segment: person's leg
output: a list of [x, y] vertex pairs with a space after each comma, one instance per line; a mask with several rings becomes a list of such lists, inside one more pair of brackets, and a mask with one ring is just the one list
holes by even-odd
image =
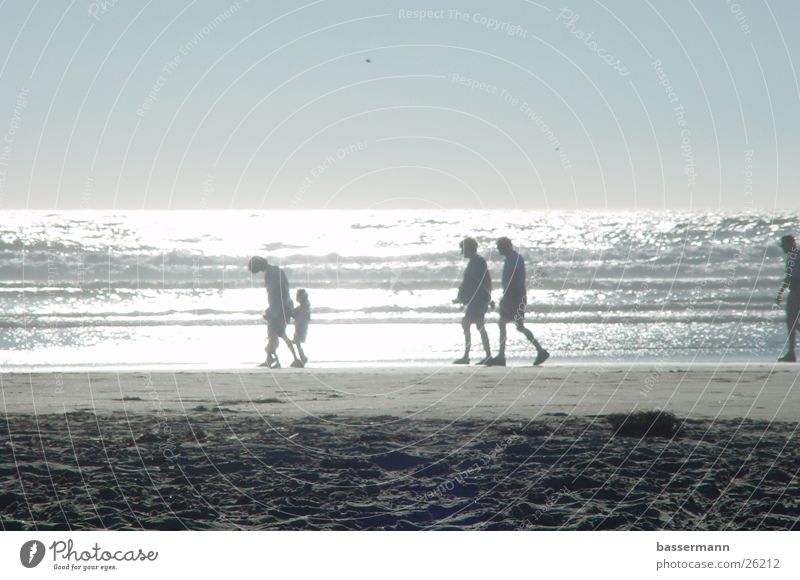
[[786, 314], [786, 318], [788, 334], [788, 349], [787, 356], [793, 359], [796, 355], [796, 340], [798, 329], [798, 324], [800, 324], [800, 295], [791, 291], [787, 298]]
[[536, 339], [531, 331], [525, 327], [523, 322], [520, 319], [515, 322], [516, 329], [525, 336], [528, 341], [536, 348], [537, 352], [539, 352], [543, 350], [542, 346]]
[[469, 319], [465, 316], [462, 320], [462, 327], [464, 335], [465, 345], [464, 353], [463, 357], [455, 361], [454, 360], [454, 364], [469, 364], [469, 355], [471, 348], [471, 334], [470, 329], [471, 323]]
[[273, 334], [271, 334], [268, 339], [267, 347], [265, 348], [267, 355], [266, 365], [271, 367], [277, 365], [279, 368], [279, 363], [277, 355], [278, 341], [278, 337]]
[[264, 348], [265, 354], [266, 352], [266, 356], [265, 361], [258, 365], [261, 367], [269, 367], [272, 365], [273, 357], [270, 351], [269, 338], [267, 344]]
[[287, 335], [284, 333], [281, 338], [282, 338], [284, 342], [287, 346], [292, 354], [293, 360], [299, 362], [295, 349], [293, 344]]
[[498, 310], [500, 313], [500, 320], [498, 320], [497, 325], [500, 331], [500, 342], [499, 349], [497, 352], [497, 356], [488, 360], [485, 365], [492, 367], [502, 367], [506, 366], [506, 342], [509, 338], [506, 334], [506, 324], [508, 323], [508, 319], [505, 314], [506, 310], [506, 303], [504, 300], [500, 300], [500, 306]]
[[499, 329], [499, 348], [497, 358], [505, 358], [505, 351], [507, 340], [507, 333], [506, 326], [507, 322], [501, 318], [498, 323]]
[[297, 349], [300, 360], [304, 365], [308, 360], [304, 353], [301, 342], [296, 342], [295, 345]]
[[487, 364], [491, 359], [491, 351], [489, 338], [485, 327], [485, 323], [482, 321], [478, 323], [477, 322], [476, 326], [479, 332], [481, 339], [482, 345], [484, 349], [485, 353], [485, 357], [477, 364]]
[[505, 366], [505, 352], [507, 341], [507, 324], [509, 321], [509, 315], [508, 300], [504, 295], [500, 301], [498, 310], [499, 314], [499, 319], [498, 323], [499, 331], [499, 348], [498, 353], [489, 364], [499, 366]]
[[534, 347], [536, 348], [537, 354], [536, 358], [533, 364], [536, 366], [540, 365], [548, 359], [550, 355], [541, 345], [536, 339], [531, 331], [525, 327], [522, 319], [518, 317], [515, 321], [515, 325], [518, 331], [523, 334]]
[[489, 357], [485, 363], [488, 366], [505, 366], [506, 363], [505, 358], [505, 349], [507, 337], [506, 332], [506, 323], [501, 313], [501, 317], [498, 324], [499, 330], [499, 347], [498, 354], [494, 357]]

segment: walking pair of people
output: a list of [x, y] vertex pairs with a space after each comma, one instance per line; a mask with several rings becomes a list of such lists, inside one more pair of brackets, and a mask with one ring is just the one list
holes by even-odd
[[[297, 308], [293, 303], [289, 293], [289, 283], [285, 272], [277, 266], [269, 264], [268, 260], [259, 256], [254, 256], [248, 261], [247, 268], [253, 274], [263, 272], [269, 306], [262, 317], [267, 321], [268, 335], [268, 341], [265, 350], [267, 355], [266, 360], [259, 366], [265, 366], [271, 368], [280, 368], [277, 352], [280, 338], [284, 341], [291, 353], [293, 358], [292, 367], [304, 367], [308, 360], [302, 346], [306, 339], [310, 316], [310, 304], [306, 290], [300, 289], [296, 292]], [[294, 334], [293, 341], [289, 339], [286, 332], [287, 325], [292, 317], [294, 321]]]
[[545, 362], [550, 356], [537, 340], [531, 331], [524, 326], [524, 321], [527, 299], [525, 261], [514, 249], [511, 240], [506, 237], [499, 238], [496, 243], [498, 252], [505, 258], [502, 275], [502, 286], [503, 294], [500, 300], [498, 311], [500, 316], [499, 323], [500, 340], [498, 354], [492, 358], [489, 339], [485, 327], [485, 316], [489, 308], [495, 308], [491, 297], [492, 283], [486, 260], [478, 254], [478, 245], [475, 239], [469, 237], [460, 242], [461, 253], [468, 262], [457, 297], [453, 302], [465, 305], [465, 314], [462, 320], [465, 342], [464, 356], [453, 362], [457, 364], [469, 364], [471, 345], [471, 325], [476, 325], [486, 356], [476, 364], [491, 366], [506, 366], [505, 352], [507, 337], [506, 328], [509, 323], [513, 323], [518, 331], [536, 348], [536, 357], [533, 364], [537, 366]]

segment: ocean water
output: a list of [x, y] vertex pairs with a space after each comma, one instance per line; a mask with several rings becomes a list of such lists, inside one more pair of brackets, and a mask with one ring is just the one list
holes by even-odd
[[[395, 211], [174, 211], [3, 212], [0, 220], [0, 366], [5, 370], [100, 367], [247, 368], [262, 361], [266, 328], [260, 314], [267, 305], [262, 276], [251, 277], [244, 267], [249, 255], [260, 254], [286, 269], [292, 288], [307, 288], [313, 309], [306, 351], [314, 366], [445, 364], [461, 355], [460, 309], [452, 303], [465, 264], [458, 252], [458, 241], [468, 234], [476, 238], [490, 266], [497, 300], [502, 261], [492, 242], [501, 234], [511, 238], [528, 263], [528, 325], [558, 362], [770, 361], [786, 346], [782, 312], [773, 303], [784, 265], [776, 241], [782, 234], [800, 230], [796, 215], [669, 212]], [[531, 354], [521, 337], [509, 327], [509, 357], [511, 364], [531, 364]], [[496, 314], [488, 316], [492, 345], [497, 345]], [[283, 363], [289, 363], [288, 351], [280, 350]], [[480, 358], [477, 336], [472, 356]]]

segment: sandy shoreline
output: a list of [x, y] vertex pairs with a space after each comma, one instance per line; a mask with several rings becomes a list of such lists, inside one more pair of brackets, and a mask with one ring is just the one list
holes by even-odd
[[[800, 527], [800, 456], [797, 441], [800, 367], [793, 365], [550, 366], [541, 368], [475, 369], [306, 370], [227, 372], [166, 372], [2, 374], [0, 517], [3, 529], [644, 529], [796, 529]], [[669, 409], [681, 420], [680, 431], [669, 437], [624, 437], [616, 435], [607, 415], [657, 407]]]
[[9, 414], [44, 414], [88, 410], [100, 413], [186, 413], [198, 406], [225, 407], [238, 412], [286, 418], [332, 415], [350, 417], [385, 415], [423, 419], [531, 419], [553, 413], [589, 416], [657, 408], [669, 410], [682, 417], [800, 421], [800, 365], [760, 364], [678, 364], [546, 365], [542, 367], [422, 367], [379, 369], [302, 369], [214, 371], [98, 371], [67, 373], [0, 373], [0, 409]]

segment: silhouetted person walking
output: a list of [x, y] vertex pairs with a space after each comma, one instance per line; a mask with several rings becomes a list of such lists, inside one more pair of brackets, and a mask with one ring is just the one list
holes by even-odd
[[267, 320], [268, 334], [268, 340], [266, 348], [267, 358], [260, 366], [267, 366], [271, 368], [280, 368], [277, 352], [279, 339], [283, 339], [291, 351], [294, 361], [299, 362], [293, 346], [286, 333], [287, 325], [292, 313], [293, 307], [289, 292], [289, 284], [285, 272], [277, 266], [270, 265], [266, 259], [255, 255], [248, 262], [248, 269], [252, 274], [265, 272], [265, 284], [268, 300], [268, 307], [263, 316]]
[[506, 237], [501, 237], [496, 242], [498, 251], [505, 259], [502, 275], [502, 282], [503, 294], [498, 307], [500, 317], [499, 321], [500, 341], [498, 355], [487, 362], [488, 366], [506, 366], [505, 351], [507, 338], [506, 326], [509, 322], [513, 322], [519, 332], [523, 334], [536, 349], [537, 355], [533, 365], [539, 365], [546, 361], [550, 355], [540, 344], [531, 332], [524, 325], [524, 318], [527, 299], [525, 263], [523, 259], [513, 248], [511, 240]]
[[292, 363], [292, 367], [304, 367], [308, 360], [302, 346], [306, 339], [311, 316], [311, 307], [308, 295], [306, 289], [298, 289], [295, 297], [298, 304], [293, 310], [292, 317], [294, 320], [294, 336], [292, 341], [296, 347], [299, 356], [299, 360]]
[[469, 237], [460, 242], [460, 246], [463, 257], [469, 260], [463, 276], [463, 280], [459, 288], [457, 297], [453, 302], [465, 305], [465, 314], [462, 320], [465, 342], [464, 356], [453, 363], [456, 364], [469, 364], [470, 360], [471, 340], [471, 324], [475, 325], [480, 334], [486, 357], [477, 364], [483, 364], [491, 358], [490, 344], [485, 327], [485, 316], [491, 301], [491, 279], [485, 259], [477, 254], [478, 245], [475, 239]]
[[786, 300], [786, 320], [788, 332], [788, 352], [782, 357], [777, 362], [796, 362], [796, 336], [800, 329], [800, 267], [798, 249], [795, 238], [789, 234], [781, 238], [781, 247], [786, 255], [785, 276], [777, 295], [776, 302], [780, 307], [784, 291], [788, 289], [789, 293]]

